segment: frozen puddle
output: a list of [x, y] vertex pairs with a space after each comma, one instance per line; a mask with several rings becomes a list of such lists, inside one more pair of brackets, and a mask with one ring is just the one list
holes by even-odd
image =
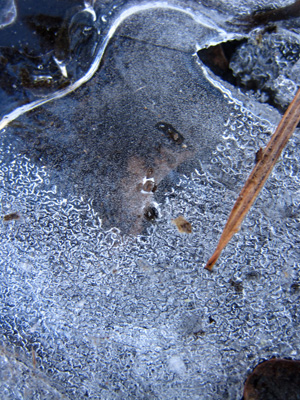
[[[228, 39], [230, 35], [198, 11], [196, 5], [183, 11], [180, 3], [146, 3], [140, 8], [125, 8], [116, 15], [87, 74], [71, 87], [72, 93], [59, 92], [11, 114], [3, 123], [13, 120], [2, 132], [0, 146], [1, 207], [2, 215], [0, 246], [1, 317], [0, 384], [4, 399], [22, 398], [69, 399], [241, 399], [243, 384], [249, 372], [258, 362], [273, 356], [299, 358], [299, 319], [297, 305], [299, 298], [299, 156], [299, 130], [295, 134], [238, 234], [223, 253], [213, 273], [204, 270], [203, 266], [212, 252], [241, 186], [254, 163], [256, 151], [268, 141], [273, 125], [248, 110], [261, 110], [249, 97], [247, 108], [240, 93], [211, 75], [196, 56], [196, 51], [207, 43]], [[183, 234], [174, 222], [178, 217], [190, 224]], [[279, 117], [275, 111], [272, 120]]]

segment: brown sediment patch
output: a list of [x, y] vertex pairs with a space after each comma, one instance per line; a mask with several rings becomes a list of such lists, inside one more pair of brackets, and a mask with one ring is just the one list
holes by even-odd
[[3, 221], [6, 222], [14, 221], [16, 220], [20, 220], [21, 217], [19, 213], [17, 212], [12, 212], [12, 213], [4, 215], [3, 217]]
[[154, 222], [158, 215], [154, 199], [154, 193], [162, 180], [173, 170], [185, 161], [192, 158], [194, 152], [185, 147], [174, 150], [167, 147], [160, 147], [159, 149], [155, 149], [151, 155], [146, 159], [139, 156], [134, 156], [128, 159], [126, 175], [121, 181], [120, 185], [122, 193], [121, 207], [123, 215], [130, 223], [130, 228], [129, 232], [132, 234], [138, 234], [143, 230], [144, 222], [147, 221]]

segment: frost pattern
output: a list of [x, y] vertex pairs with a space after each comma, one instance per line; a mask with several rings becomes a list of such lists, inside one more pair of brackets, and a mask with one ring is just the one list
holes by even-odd
[[[240, 232], [224, 252], [216, 272], [210, 274], [202, 268], [219, 236], [237, 192], [228, 189], [222, 181], [222, 174], [237, 177], [250, 169], [256, 148], [268, 140], [269, 128], [236, 105], [224, 126], [222, 143], [215, 149], [211, 170], [204, 172], [201, 164], [188, 176], [182, 176], [161, 207], [161, 218], [146, 235], [134, 237], [120, 234], [115, 228], [105, 231], [91, 205], [78, 198], [62, 198], [53, 186], [47, 170], [34, 165], [25, 157], [16, 153], [8, 138], [1, 140], [1, 191], [2, 213], [20, 211], [21, 220], [1, 225], [1, 266], [0, 279], [2, 286], [1, 316], [6, 316], [1, 327], [1, 361], [5, 378], [0, 381], [6, 399], [14, 398], [17, 394], [50, 398], [118, 398], [175, 398], [179, 394], [188, 399], [240, 398], [242, 386], [248, 370], [261, 360], [272, 356], [299, 357], [299, 320], [297, 310], [298, 289], [299, 249], [295, 244], [299, 227], [299, 182], [296, 149], [299, 144], [299, 134], [293, 138]], [[193, 224], [193, 234], [181, 236], [170, 220], [181, 214]], [[34, 366], [32, 352], [37, 360]]]
[[297, 68], [300, 46], [299, 37], [293, 34], [279, 33], [264, 34], [260, 37], [260, 33], [256, 31], [249, 39], [247, 43], [243, 44], [237, 51], [230, 63], [230, 67], [242, 85], [252, 90], [253, 94], [263, 103], [268, 101], [270, 93], [274, 93], [275, 102], [279, 104], [283, 109], [287, 107], [296, 93], [299, 82], [299, 77], [297, 73]]
[[[212, 252], [243, 182], [253, 165], [256, 151], [267, 143], [272, 129], [269, 123], [257, 118], [234, 100], [234, 92], [228, 97], [219, 85], [219, 97], [208, 83], [201, 82], [214, 96], [214, 105], [220, 106], [214, 114], [214, 131], [208, 129], [210, 118], [198, 109], [199, 86], [194, 85], [191, 100], [183, 90], [175, 97], [171, 89], [165, 90], [169, 107], [164, 116], [172, 115], [174, 103], [181, 96], [179, 104], [195, 104], [189, 113], [182, 107], [176, 118], [189, 123], [194, 129], [188, 138], [197, 150], [191, 167], [180, 173], [163, 164], [157, 181], [166, 179], [166, 172], [172, 177], [159, 203], [159, 218], [142, 235], [121, 234], [117, 228], [105, 229], [92, 200], [60, 190], [52, 169], [31, 160], [28, 155], [19, 152], [19, 139], [12, 135], [19, 128], [29, 141], [30, 126], [22, 125], [6, 130], [0, 137], [0, 189], [2, 217], [12, 212], [19, 212], [20, 220], [1, 222], [0, 229], [0, 391], [4, 399], [28, 398], [41, 399], [177, 399], [240, 399], [243, 384], [249, 370], [262, 360], [274, 356], [299, 358], [299, 211], [300, 203], [299, 180], [299, 129], [294, 135], [239, 233], [224, 251], [214, 272], [204, 271], [203, 266]], [[61, 133], [68, 148], [66, 133], [72, 137], [71, 123], [82, 116], [73, 110], [63, 132], [58, 118], [52, 118], [51, 133]], [[45, 128], [43, 117], [54, 116], [63, 110], [52, 103], [45, 114], [38, 114], [33, 139], [41, 138]], [[180, 234], [172, 221], [180, 215], [192, 224], [192, 234]], [[151, 105], [152, 96], [140, 91], [136, 95], [158, 114], [160, 97]], [[200, 116], [203, 121], [205, 134], [210, 133], [209, 140], [198, 143], [202, 133], [197, 124]], [[140, 176], [132, 165], [132, 179], [143, 181], [146, 170]], [[175, 71], [167, 56], [167, 50], [173, 55], [174, 49], [164, 49], [163, 60]], [[90, 119], [95, 121], [101, 102], [90, 111]], [[125, 57], [123, 77], [135, 72], [129, 69]], [[134, 90], [141, 87], [139, 80], [131, 80]], [[179, 88], [191, 90], [192, 80]], [[133, 181], [124, 179], [124, 186], [131, 188]], [[63, 113], [65, 120], [69, 103], [65, 103]], [[115, 91], [109, 90], [111, 97], [121, 89], [117, 86]], [[78, 92], [73, 95], [79, 106]], [[141, 42], [142, 48], [152, 49]]]

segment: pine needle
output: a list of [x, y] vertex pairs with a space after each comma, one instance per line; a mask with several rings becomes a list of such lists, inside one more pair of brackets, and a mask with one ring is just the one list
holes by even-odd
[[300, 88], [282, 118], [277, 128], [263, 152], [241, 191], [228, 219], [215, 251], [204, 267], [210, 271], [218, 259], [222, 251], [232, 237], [239, 229], [242, 222], [265, 183], [280, 155], [283, 149], [292, 135], [296, 127], [300, 120]]

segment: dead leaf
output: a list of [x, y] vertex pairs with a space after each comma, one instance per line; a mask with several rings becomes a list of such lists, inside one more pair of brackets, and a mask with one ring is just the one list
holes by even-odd
[[176, 219], [172, 220], [172, 223], [176, 225], [179, 232], [182, 233], [188, 233], [188, 234], [192, 233], [192, 227], [190, 223], [183, 218], [185, 217], [179, 216]]

